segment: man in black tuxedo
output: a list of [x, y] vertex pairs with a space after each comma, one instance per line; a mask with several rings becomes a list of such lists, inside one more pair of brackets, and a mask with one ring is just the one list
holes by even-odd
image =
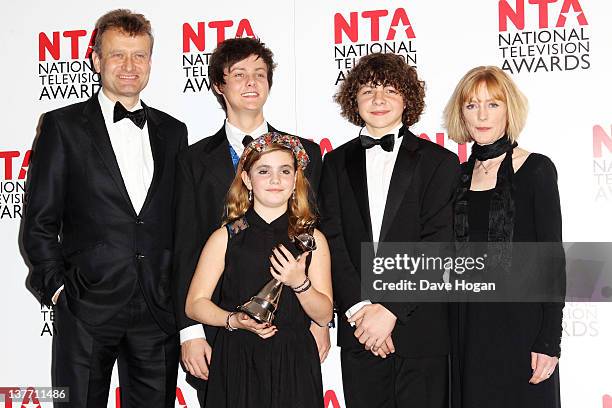
[[33, 151], [24, 224], [24, 247], [33, 266], [31, 284], [39, 293], [45, 305], [55, 304], [57, 334], [53, 339], [53, 386], [69, 388], [70, 402], [55, 406], [79, 407], [106, 407], [114, 362], [118, 360], [122, 407], [174, 407], [179, 348], [170, 290], [173, 225], [172, 197], [174, 192], [175, 158], [179, 150], [187, 146], [187, 129], [183, 123], [160, 111], [147, 106], [140, 100], [140, 93], [149, 80], [153, 40], [150, 23], [143, 15], [116, 9], [102, 16], [96, 25], [97, 33], [92, 59], [102, 83], [101, 91], [89, 100], [46, 113]]
[[[221, 225], [226, 194], [235, 175], [236, 166], [246, 144], [252, 140], [270, 131], [278, 131], [265, 121], [263, 111], [273, 80], [274, 61], [272, 52], [256, 38], [233, 38], [220, 43], [210, 58], [209, 75], [214, 94], [227, 115], [226, 121], [217, 133], [194, 144], [180, 154], [177, 160], [176, 191], [176, 227], [174, 253], [174, 294], [177, 323], [180, 329], [181, 359], [187, 372], [187, 381], [197, 389], [199, 402], [203, 406], [208, 375], [208, 364], [216, 328], [205, 326], [187, 317], [185, 313], [185, 302], [190, 283], [202, 249], [210, 235]], [[320, 148], [316, 143], [300, 138], [311, 160], [306, 173], [314, 192], [318, 187], [322, 166]], [[313, 323], [312, 331], [317, 340], [322, 360], [329, 349], [329, 334], [327, 328], [319, 328]], [[218, 298], [218, 287], [213, 299]]]
[[338, 345], [340, 346], [344, 393], [347, 407], [390, 408], [400, 407], [441, 408], [448, 405], [448, 314], [446, 304], [374, 303], [361, 297], [361, 267], [362, 243], [435, 241], [448, 242], [452, 241], [452, 196], [459, 167], [457, 156], [433, 143], [416, 137], [407, 128], [417, 121], [424, 107], [424, 84], [418, 80], [416, 71], [399, 56], [391, 54], [373, 54], [364, 57], [349, 73], [335, 98], [342, 108], [342, 114], [352, 123], [362, 127], [360, 135], [326, 155], [319, 194], [322, 217], [321, 226], [330, 246], [334, 295], [339, 315]]

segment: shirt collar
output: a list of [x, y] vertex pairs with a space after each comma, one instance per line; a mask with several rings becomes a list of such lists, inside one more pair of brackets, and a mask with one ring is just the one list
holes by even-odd
[[233, 125], [226, 119], [225, 124], [225, 129], [226, 135], [230, 144], [236, 153], [240, 156], [244, 149], [242, 142], [244, 136], [248, 134], [254, 138], [254, 139], [268, 132], [268, 125], [265, 120], [255, 129], [251, 132], [248, 133], [240, 129]]

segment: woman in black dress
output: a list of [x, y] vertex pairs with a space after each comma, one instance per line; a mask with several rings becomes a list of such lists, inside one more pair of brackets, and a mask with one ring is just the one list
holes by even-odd
[[[473, 68], [459, 82], [444, 112], [445, 123], [451, 139], [459, 143], [474, 142], [470, 159], [464, 164], [455, 204], [455, 237], [460, 242], [561, 242], [561, 217], [556, 168], [548, 157], [519, 148], [516, 141], [525, 123], [527, 112], [527, 101], [510, 78], [499, 68], [490, 66]], [[455, 323], [455, 351], [453, 361], [453, 402], [456, 407], [471, 408], [535, 407], [542, 408], [555, 408], [560, 406], [558, 358], [560, 354], [561, 327], [563, 303], [467, 303], [458, 305]]]
[[[309, 204], [309, 186], [303, 172], [308, 163], [308, 157], [297, 137], [275, 133], [268, 133], [252, 141], [245, 149], [238, 166], [237, 173], [228, 193], [224, 226], [212, 234], [202, 251], [187, 297], [186, 312], [189, 317], [209, 325], [224, 327], [215, 338], [205, 406], [219, 408], [272, 407], [323, 407], [323, 390], [317, 346], [309, 330], [311, 320], [322, 326], [332, 319], [332, 296], [329, 251], [325, 237], [314, 228], [315, 216]], [[273, 324], [259, 323], [236, 308], [257, 293], [272, 277], [285, 284]], [[300, 256], [294, 240], [302, 232], [314, 235], [317, 248], [308, 256]], [[222, 282], [219, 305], [212, 303], [211, 298], [218, 282]]]

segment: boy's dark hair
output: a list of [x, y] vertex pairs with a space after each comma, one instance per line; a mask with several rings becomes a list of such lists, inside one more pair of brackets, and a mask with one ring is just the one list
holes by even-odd
[[[262, 59], [267, 67], [267, 78], [270, 89], [272, 87], [273, 79], [273, 71], [276, 66], [273, 59], [273, 53], [265, 44], [258, 39], [247, 37], [227, 39], [219, 44], [210, 57], [209, 66], [209, 77], [211, 85], [219, 86], [225, 84], [224, 71], [231, 68], [234, 64], [252, 55], [254, 55]], [[213, 93], [226, 113], [227, 109], [223, 96], [212, 87]]]
[[102, 48], [102, 35], [107, 31], [111, 29], [116, 29], [121, 31], [130, 36], [144, 35], [148, 35], [151, 41], [151, 53], [152, 51], [154, 38], [153, 37], [150, 21], [145, 18], [143, 14], [138, 14], [126, 9], [117, 9], [109, 12], [100, 17], [96, 24], [96, 37], [93, 49], [99, 56]]
[[341, 115], [354, 125], [361, 126], [366, 124], [359, 114], [357, 100], [358, 90], [365, 85], [373, 85], [392, 86], [402, 95], [405, 105], [402, 117], [402, 123], [409, 126], [417, 122], [424, 109], [425, 86], [423, 81], [420, 81], [415, 68], [406, 63], [402, 57], [394, 54], [374, 53], [361, 58], [356, 66], [350, 71], [334, 96], [334, 100], [341, 106]]

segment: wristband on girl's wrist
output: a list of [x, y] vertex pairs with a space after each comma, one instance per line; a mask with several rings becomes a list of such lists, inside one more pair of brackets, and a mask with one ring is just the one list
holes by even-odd
[[304, 292], [310, 288], [311, 286], [311, 282], [309, 278], [307, 276], [303, 283], [299, 285], [296, 287], [292, 287], [294, 293], [300, 293]]
[[237, 329], [236, 327], [231, 326], [230, 321], [231, 317], [237, 313], [235, 312], [230, 312], [226, 318], [225, 329], [229, 331], [233, 331]]

